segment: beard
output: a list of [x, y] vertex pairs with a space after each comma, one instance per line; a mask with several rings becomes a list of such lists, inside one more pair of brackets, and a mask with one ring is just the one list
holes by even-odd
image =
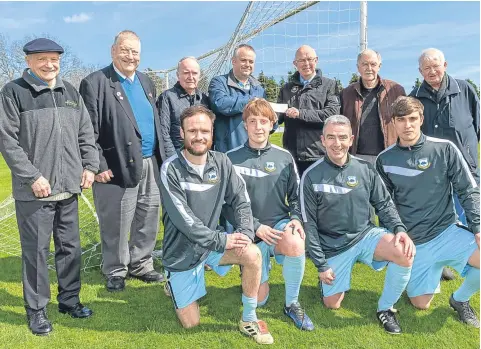
[[[207, 153], [211, 148], [212, 144], [212, 140], [205, 142], [205, 147], [202, 151], [196, 150], [195, 150], [191, 142], [191, 144], [184, 144], [184, 148], [192, 155], [197, 156], [201, 156]], [[192, 143], [194, 144], [197, 143], [201, 143], [199, 142]]]

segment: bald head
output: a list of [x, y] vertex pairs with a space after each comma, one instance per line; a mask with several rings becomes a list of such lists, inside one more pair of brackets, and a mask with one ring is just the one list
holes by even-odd
[[198, 84], [200, 77], [200, 67], [198, 61], [193, 57], [184, 57], [179, 61], [177, 69], [177, 76], [180, 84], [185, 91], [189, 94], [194, 94]]
[[293, 63], [297, 69], [303, 79], [310, 80], [316, 73], [316, 68], [318, 61], [317, 55], [315, 50], [311, 47], [307, 45], [302, 45], [296, 52], [295, 59]]

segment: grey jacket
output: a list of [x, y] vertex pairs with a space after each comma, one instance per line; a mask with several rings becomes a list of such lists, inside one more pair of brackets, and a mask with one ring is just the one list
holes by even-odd
[[[229, 158], [232, 162], [237, 173], [243, 177], [251, 200], [251, 205], [254, 218], [254, 231], [256, 231], [262, 223], [273, 228], [281, 219], [297, 219], [301, 222], [298, 198], [299, 175], [295, 163], [291, 154], [286, 150], [275, 145], [268, 143], [266, 147], [262, 149], [252, 149], [247, 142], [245, 144], [226, 153]], [[233, 209], [229, 205], [225, 205], [223, 212], [229, 221], [232, 221], [233, 213]], [[256, 242], [260, 240], [256, 236]]]
[[76, 194], [81, 192], [80, 186], [82, 174], [85, 168], [97, 174], [99, 167], [99, 158], [95, 143], [93, 129], [88, 112], [78, 91], [69, 83], [58, 78], [55, 87], [51, 89], [32, 76], [25, 70], [22, 77], [6, 84], [0, 92], [0, 150], [12, 173], [13, 198], [20, 201], [30, 201], [37, 200], [30, 186], [43, 175], [49, 182], [52, 196], [64, 192]]
[[394, 233], [405, 232], [406, 228], [399, 217], [394, 204], [380, 177], [372, 164], [364, 160], [348, 155], [348, 162], [341, 167], [331, 162], [327, 156], [323, 157], [308, 168], [303, 174], [300, 185], [300, 200], [306, 238], [307, 249], [319, 273], [329, 269], [326, 259], [339, 254], [349, 249], [362, 239], [374, 226], [370, 220], [370, 204], [374, 207], [382, 225]]
[[187, 108], [194, 105], [202, 105], [209, 108], [209, 101], [207, 95], [198, 90], [191, 96], [183, 89], [178, 81], [172, 88], [165, 91], [160, 95], [157, 101], [157, 107], [159, 111], [161, 126], [161, 134], [163, 138], [164, 145], [164, 149], [167, 158], [175, 154], [175, 151], [183, 147], [183, 142], [180, 133], [180, 114]]
[[254, 239], [253, 222], [249, 198], [242, 178], [237, 175], [230, 161], [225, 154], [213, 151], [208, 152], [203, 178], [193, 169], [189, 166], [181, 153], [177, 153], [165, 161], [161, 168], [161, 183], [160, 187], [162, 202], [164, 232], [163, 245], [163, 265], [166, 270], [175, 272], [190, 270], [205, 260], [211, 251], [224, 252], [226, 244], [226, 233], [218, 228], [218, 223], [223, 203], [236, 207], [235, 220], [237, 231]]
[[470, 230], [474, 233], [480, 232], [479, 188], [460, 151], [452, 142], [441, 139], [422, 136], [414, 146], [406, 147], [395, 144], [388, 148], [378, 156], [376, 163], [378, 171], [392, 195], [400, 215], [408, 229], [408, 233], [415, 244], [421, 244], [432, 240], [457, 220], [453, 203], [452, 190], [459, 196], [461, 204], [465, 211]]

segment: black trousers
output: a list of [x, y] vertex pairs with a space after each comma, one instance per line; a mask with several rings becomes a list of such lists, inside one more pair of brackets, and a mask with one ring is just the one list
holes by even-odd
[[79, 294], [81, 286], [80, 277], [81, 253], [79, 230], [78, 205], [77, 194], [68, 199], [59, 201], [15, 201], [17, 222], [19, 230], [22, 250], [22, 269], [23, 293], [26, 308], [37, 310], [44, 308], [50, 300], [50, 289], [47, 260], [52, 232], [55, 246], [55, 261], [58, 283], [58, 303], [68, 306], [72, 306], [79, 302]]

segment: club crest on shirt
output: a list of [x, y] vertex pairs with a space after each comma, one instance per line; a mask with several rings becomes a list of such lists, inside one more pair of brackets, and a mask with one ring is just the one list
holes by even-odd
[[428, 158], [422, 158], [417, 161], [417, 167], [420, 169], [424, 170], [430, 167], [431, 163], [429, 162]]
[[294, 93], [295, 93], [299, 90], [299, 86], [295, 85], [291, 88], [291, 92]]
[[356, 177], [357, 176], [348, 176], [347, 179], [346, 184], [350, 187], [356, 187], [359, 183]]
[[276, 170], [276, 167], [274, 162], [266, 162], [264, 169], [268, 172], [272, 172]]
[[210, 183], [215, 183], [219, 180], [217, 172], [214, 169], [207, 174], [207, 181]]

